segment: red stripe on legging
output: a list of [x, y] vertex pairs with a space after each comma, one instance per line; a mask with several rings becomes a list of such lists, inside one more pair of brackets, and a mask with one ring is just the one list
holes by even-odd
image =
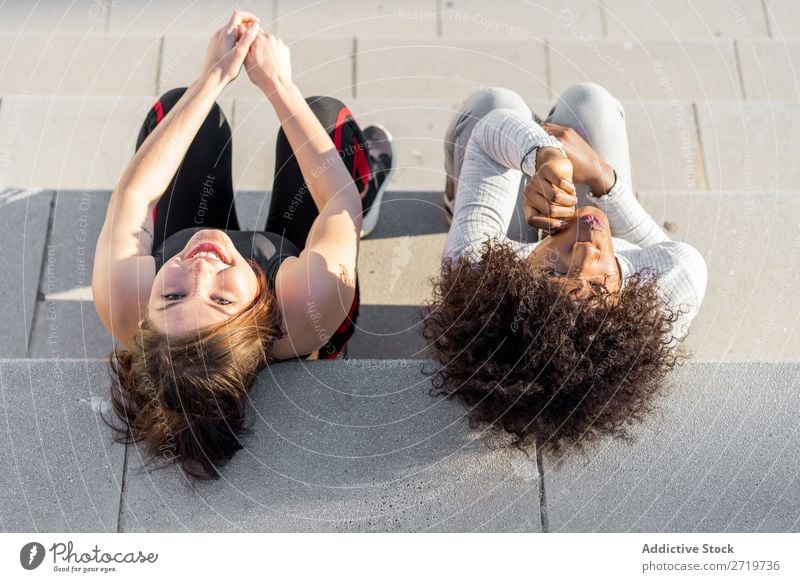
[[[352, 177], [360, 182], [359, 191], [363, 189], [369, 179], [371, 172], [368, 161], [363, 146], [354, 140], [354, 162], [353, 166]], [[342, 138], [343, 126], [348, 119], [353, 117], [351, 112], [348, 107], [343, 107], [338, 114], [335, 126], [333, 139], [335, 147], [338, 151], [342, 151], [344, 146]]]
[[[354, 324], [353, 317], [359, 304], [359, 297], [357, 292], [356, 294], [348, 314], [344, 321], [333, 335], [332, 340], [337, 336], [346, 333]], [[347, 341], [333, 353], [323, 356], [321, 359], [327, 360], [332, 359], [337, 359], [338, 355], [343, 351], [347, 343]]]
[[155, 110], [156, 114], [156, 121], [157, 123], [161, 122], [164, 117], [163, 107], [160, 101], [158, 101], [154, 104], [153, 109]]
[[354, 162], [353, 178], [359, 180], [361, 184], [358, 191], [362, 191], [371, 175], [371, 172], [369, 164], [364, 148], [361, 144], [356, 143], [356, 150]]
[[343, 145], [342, 142], [342, 134], [343, 126], [347, 119], [347, 118], [352, 116], [350, 111], [347, 107], [343, 107], [338, 114], [334, 130], [334, 139], [333, 137], [334, 144], [337, 150], [341, 150]]
[[358, 297], [356, 293], [350, 309], [346, 318], [337, 330], [336, 334], [342, 334], [346, 332], [353, 324], [353, 317], [355, 312], [358, 305]]

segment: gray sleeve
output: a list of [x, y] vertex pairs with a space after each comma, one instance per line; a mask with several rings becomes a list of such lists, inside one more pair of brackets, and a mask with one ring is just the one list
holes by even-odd
[[597, 197], [590, 193], [589, 196], [599, 208], [606, 213], [614, 237], [620, 238], [641, 247], [647, 247], [654, 244], [671, 240], [668, 236], [658, 225], [641, 205], [625, 180], [617, 179], [611, 190], [603, 196]]
[[697, 313], [704, 297], [707, 283], [707, 267], [701, 254], [689, 244], [671, 240], [641, 205], [630, 188], [620, 179], [605, 196], [599, 197], [590, 196], [596, 200], [597, 206], [606, 212], [613, 235], [635, 245], [633, 249], [620, 250], [617, 254], [626, 258], [635, 273], [647, 268], [654, 269], [658, 275], [659, 294], [676, 310], [683, 312], [673, 326], [673, 333], [677, 339], [683, 339], [688, 332], [690, 323]]
[[452, 224], [445, 245], [445, 256], [454, 258], [468, 252], [474, 257], [483, 242], [492, 236], [508, 241], [506, 234], [515, 208], [520, 180], [523, 172], [529, 175], [535, 174], [536, 153], [539, 147], [555, 147], [564, 151], [559, 141], [549, 135], [532, 119], [510, 109], [496, 109], [485, 116], [473, 129], [466, 151], [459, 179]]
[[654, 244], [642, 249], [624, 250], [617, 252], [630, 262], [636, 273], [648, 268], [654, 269], [657, 275], [659, 293], [673, 309], [684, 312], [674, 324], [673, 334], [681, 340], [688, 332], [689, 325], [701, 306], [707, 286], [707, 266], [700, 252], [686, 242], [667, 241]]

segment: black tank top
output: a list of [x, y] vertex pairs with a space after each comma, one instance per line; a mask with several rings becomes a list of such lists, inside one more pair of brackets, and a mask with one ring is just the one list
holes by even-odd
[[[275, 281], [279, 267], [286, 258], [299, 256], [300, 252], [295, 245], [278, 234], [261, 231], [222, 230], [230, 237], [236, 249], [243, 257], [255, 260], [264, 270], [270, 286], [274, 290]], [[152, 253], [156, 264], [156, 272], [160, 270], [164, 263], [183, 250], [191, 237], [198, 231], [208, 227], [197, 227], [180, 230], [168, 237], [160, 247]]]

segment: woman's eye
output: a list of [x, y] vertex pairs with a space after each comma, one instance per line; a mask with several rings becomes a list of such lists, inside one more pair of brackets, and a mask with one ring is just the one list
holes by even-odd
[[221, 298], [217, 298], [216, 300], [218, 304], [223, 305], [228, 305], [232, 303], [231, 301]]
[[183, 296], [179, 294], [169, 294], [167, 295], [162, 295], [162, 299], [163, 298], [168, 301], [173, 301], [178, 299]]

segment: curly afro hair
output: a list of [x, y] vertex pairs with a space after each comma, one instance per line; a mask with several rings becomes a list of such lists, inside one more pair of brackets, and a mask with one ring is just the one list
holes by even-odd
[[515, 447], [527, 447], [534, 444], [544, 453], [554, 454], [567, 448], [582, 450], [585, 444], [605, 435], [628, 438], [627, 426], [643, 420], [653, 409], [654, 398], [665, 390], [665, 376], [683, 358], [671, 329], [681, 313], [670, 308], [657, 294], [655, 275], [647, 271], [630, 276], [616, 293], [601, 289], [583, 300], [566, 293], [562, 285], [515, 254], [510, 244], [494, 240], [485, 242], [477, 262], [464, 258], [445, 260], [423, 323], [423, 332], [438, 367], [433, 373], [433, 393], [459, 399], [467, 406], [473, 426], [487, 423], [511, 433]]

